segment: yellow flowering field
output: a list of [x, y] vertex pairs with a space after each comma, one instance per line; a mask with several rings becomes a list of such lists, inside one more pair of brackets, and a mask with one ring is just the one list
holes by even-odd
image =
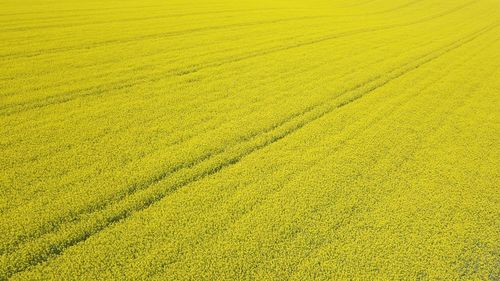
[[500, 2], [496, 0], [159, 0], [0, 0], [0, 280], [491, 280], [500, 280]]

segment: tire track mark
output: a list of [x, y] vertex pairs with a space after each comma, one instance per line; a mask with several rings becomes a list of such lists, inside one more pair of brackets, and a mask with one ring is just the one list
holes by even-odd
[[[335, 79], [341, 79], [347, 76], [352, 75], [357, 71], [351, 71]], [[206, 131], [202, 132], [207, 132], [212, 131], [216, 129], [218, 125], [209, 126]], [[219, 100], [219, 98], [215, 99], [209, 100], [205, 103], [203, 105], [215, 102]], [[105, 133], [110, 134], [119, 132], [119, 130], [114, 131], [108, 131]], [[55, 221], [51, 221], [47, 223], [51, 225], [55, 225], [58, 223]], [[279, 80], [279, 76], [266, 83], [271, 83], [272, 81]], [[169, 145], [176, 145], [181, 142], [181, 141], [176, 141]], [[71, 149], [71, 147], [64, 147], [67, 149], [60, 151], [56, 152], [63, 152], [67, 150]], [[327, 62], [322, 62], [316, 66], [320, 66], [326, 64]], [[378, 59], [373, 63], [377, 63], [385, 59]], [[35, 237], [31, 236], [26, 238], [22, 240], [32, 239]], [[63, 186], [60, 186], [60, 188], [64, 188], [64, 186], [70, 185], [73, 183], [68, 183]], [[198, 135], [196, 134], [187, 138], [188, 140]], [[0, 254], [5, 252], [5, 250], [1, 248]], [[53, 153], [49, 153], [52, 157], [56, 157]], [[285, 72], [282, 76], [290, 75]], [[313, 67], [311, 67], [304, 69], [307, 71]], [[152, 154], [153, 152], [145, 154], [145, 156]], [[233, 145], [229, 145], [223, 147], [227, 148]], [[220, 99], [222, 99], [229, 96], [226, 95]], [[95, 136], [89, 139], [95, 140]], [[0, 213], [5, 210], [4, 209], [0, 209]], [[257, 104], [257, 101], [251, 103], [253, 104]], [[182, 138], [182, 142], [187, 140]], [[373, 49], [381, 48], [379, 46]], [[39, 231], [35, 231], [34, 233], [39, 233]], [[91, 175], [83, 175], [86, 177]], [[280, 95], [283, 97], [286, 95]], [[263, 102], [260, 99], [259, 102]], [[311, 83], [305, 83], [308, 84], [313, 84]], [[421, 44], [424, 45], [426, 44]], [[154, 118], [156, 117], [151, 117]]]
[[[416, 146], [409, 155], [403, 158], [387, 172], [388, 175], [394, 174], [401, 170], [404, 165], [409, 162], [416, 153], [424, 144], [430, 135], [424, 133], [419, 139]], [[309, 251], [302, 261], [297, 265], [295, 265], [295, 271], [290, 274], [291, 277], [299, 267], [311, 257], [318, 254], [318, 253], [329, 245], [334, 241], [330, 240], [323, 240], [318, 243], [311, 249]], [[438, 124], [435, 124], [429, 131], [435, 131], [443, 127], [449, 119], [445, 116], [448, 116], [452, 113], [457, 111], [461, 108], [467, 105], [467, 100], [471, 99], [471, 95], [467, 95], [458, 106], [444, 115], [445, 117], [439, 120]], [[356, 214], [356, 216], [351, 216], [347, 218], [350, 219], [361, 216], [370, 210], [368, 210], [360, 205], [357, 205], [358, 209], [362, 211]], [[330, 230], [335, 233], [340, 229], [335, 227]], [[379, 197], [371, 200], [373, 200], [375, 204], [379, 202]], [[362, 204], [366, 206], [366, 203]]]
[[[211, 149], [210, 154], [217, 153], [221, 153], [220, 149], [224, 150], [225, 149], [232, 147], [234, 145], [226, 145], [223, 149], [222, 146], [219, 150], [215, 150], [215, 152], [214, 153]], [[337, 77], [337, 79], [341, 79], [350, 75], [352, 75], [356, 73], [355, 69], [354, 71], [349, 72], [339, 77]], [[61, 221], [57, 220], [59, 221], [51, 221], [47, 223], [50, 225], [57, 225], [61, 223]], [[23, 240], [32, 239], [40, 236], [30, 236], [28, 237], [24, 237]], [[203, 105], [210, 103], [215, 102], [220, 99], [213, 99], [208, 101]], [[208, 131], [214, 130], [218, 127], [217, 126], [213, 126], [208, 129]], [[377, 63], [383, 61], [384, 61], [383, 57], [382, 59], [378, 59], [373, 63]], [[249, 135], [248, 134], [243, 137], [240, 137], [240, 141], [243, 139], [248, 137]], [[324, 63], [318, 64], [321, 65], [326, 64], [326, 62], [322, 62]], [[0, 252], [0, 253], [4, 253], [4, 252], [3, 248]], [[278, 78], [280, 77], [271, 80], [271, 81], [280, 79]], [[417, 46], [419, 46], [414, 48], [417, 49], [421, 46], [417, 45]], [[287, 73], [283, 73], [284, 76], [288, 75]], [[39, 233], [39, 231], [35, 231], [34, 233]], [[112, 130], [111, 132], [107, 132], [112, 134], [113, 132]], [[75, 218], [71, 218], [71, 220], [77, 219]], [[173, 143], [177, 145], [178, 142]], [[422, 44], [422, 47], [423, 46], [427, 44]], [[412, 48], [408, 49], [412, 51]], [[257, 101], [253, 102], [257, 104]], [[151, 153], [149, 153], [145, 155], [149, 155]], [[65, 188], [62, 185], [61, 188]], [[225, 98], [226, 96], [222, 97]], [[80, 211], [76, 212], [79, 213]], [[72, 183], [67, 183], [70, 184]]]
[[58, 24], [49, 24], [41, 26], [40, 25], [26, 26], [19, 26], [1, 29], [0, 30], [4, 32], [23, 31], [27, 31], [45, 29], [56, 28], [79, 27], [84, 26], [104, 24], [113, 23], [119, 23], [134, 22], [152, 20], [159, 19], [176, 18], [186, 16], [200, 15], [221, 14], [231, 13], [238, 12], [254, 12], [271, 11], [276, 9], [252, 9], [230, 10], [222, 11], [207, 13], [191, 13], [177, 14], [163, 15], [135, 18], [130, 18], [111, 20], [105, 20], [85, 22], [76, 23]]
[[[298, 173], [293, 174], [285, 179], [280, 183], [278, 188], [265, 195], [265, 197], [254, 204], [247, 210], [241, 214], [225, 228], [221, 232], [210, 235], [208, 243], [215, 240], [229, 231], [229, 229], [235, 225], [245, 217], [248, 216], [258, 208], [271, 196], [281, 191], [285, 187], [287, 183], [309, 171], [320, 164], [330, 160], [330, 158], [325, 159], [321, 159], [316, 163], [314, 163]], [[330, 152], [333, 152], [327, 156], [330, 157], [337, 152], [342, 150], [344, 144], [360, 135], [374, 125], [387, 118], [393, 114], [397, 109], [410, 101], [414, 97], [418, 96], [418, 94], [404, 101], [397, 104], [386, 113], [385, 112], [376, 116], [365, 125], [358, 128], [339, 141]], [[177, 256], [174, 260], [169, 260], [168, 264], [162, 264], [162, 269], [179, 261], [181, 256]], [[194, 247], [196, 247], [202, 243], [208, 241], [194, 241]], [[157, 276], [161, 272], [156, 272], [150, 276]], [[426, 88], [430, 87], [431, 83]]]
[[[465, 67], [468, 65], [465, 63], [481, 53], [485, 49], [489, 48], [496, 43], [500, 39], [496, 39], [492, 42], [480, 48], [469, 56], [469, 57], [465, 59], [460, 63], [459, 67]], [[324, 241], [318, 245], [308, 253], [304, 259], [299, 264], [294, 267], [298, 269], [300, 265], [304, 263], [308, 257], [312, 256], [313, 254], [317, 252], [323, 247], [329, 243], [326, 241]], [[394, 166], [391, 173], [395, 173], [397, 171], [407, 162], [411, 159], [411, 155], [401, 159], [400, 163]], [[429, 131], [433, 131], [442, 127], [447, 120], [447, 117], [440, 120], [441, 121], [436, 125]], [[460, 105], [454, 109], [454, 111], [458, 110], [462, 107], [467, 105], [466, 100], [472, 96], [471, 94], [467, 95]], [[447, 71], [444, 76], [438, 78], [437, 81], [441, 80], [446, 77], [450, 75], [455, 70], [455, 66], [451, 71]], [[416, 149], [413, 150], [414, 153], [421, 145], [424, 141], [427, 135], [424, 134]], [[423, 92], [419, 91], [416, 96], [421, 96]], [[446, 114], [443, 116], [447, 116], [450, 114]], [[495, 74], [490, 74], [491, 77]], [[294, 275], [293, 271], [291, 275]], [[432, 82], [435, 83], [436, 81]]]
[[106, 217], [100, 224], [93, 228], [77, 234], [69, 239], [57, 244], [53, 244], [39, 253], [26, 253], [29, 259], [21, 263], [7, 264], [7, 278], [19, 272], [25, 271], [41, 263], [59, 256], [67, 249], [94, 236], [109, 227], [126, 219], [137, 212], [143, 211], [161, 200], [173, 192], [187, 185], [215, 174], [221, 170], [232, 166], [240, 162], [243, 158], [280, 140], [328, 114], [361, 98], [365, 95], [410, 72], [472, 41], [481, 35], [497, 27], [496, 22], [470, 35], [456, 41], [444, 47], [426, 54], [416, 61], [409, 62], [385, 74], [381, 74], [374, 78], [358, 85], [344, 92], [341, 96], [360, 90], [360, 92], [349, 97], [343, 101], [332, 102], [327, 101], [308, 108], [295, 117], [272, 130], [261, 135], [255, 140], [251, 140], [250, 143], [242, 143], [242, 147], [239, 147], [216, 159], [212, 163], [200, 162], [206, 167], [201, 167], [198, 172], [196, 165], [188, 169], [187, 174], [175, 180], [173, 185], [163, 188], [161, 184], [164, 179], [160, 177], [159, 181], [154, 182], [148, 187], [146, 195], [138, 200], [138, 204], [131, 204], [131, 208], [119, 209], [112, 216]]
[[[382, 116], [378, 116], [377, 120], [371, 123], [375, 124], [382, 120], [386, 119], [393, 114], [393, 113], [407, 104], [412, 100], [419, 97], [423, 95], [423, 91], [429, 88], [437, 82], [449, 76], [454, 71], [456, 71], [456, 66], [452, 65], [448, 65], [447, 70], [443, 71], [444, 75], [439, 77], [433, 81], [431, 81], [421, 89], [419, 89], [417, 93], [413, 95], [409, 96], [409, 98], [402, 100], [396, 104], [390, 109], [388, 113]], [[488, 48], [499, 40], [494, 40], [494, 41], [476, 51], [471, 54], [460, 63], [458, 67], [465, 67], [467, 61], [469, 61], [476, 56], [480, 54], [483, 50]], [[294, 265], [294, 268], [297, 270], [302, 263], [309, 257], [313, 255], [313, 253], [319, 251], [317, 250], [323, 246], [320, 245], [326, 245], [327, 241], [323, 241], [314, 247], [316, 248], [311, 249], [304, 259], [298, 265]], [[393, 165], [393, 170], [390, 174], [394, 173], [412, 157], [405, 157], [397, 164]], [[339, 229], [339, 227], [335, 227], [331, 229], [335, 232]], [[372, 164], [374, 165], [380, 162], [379, 158]], [[362, 210], [360, 205], [356, 209]], [[364, 129], [368, 129], [372, 126], [368, 126]], [[352, 218], [352, 216], [348, 216], [348, 220]], [[295, 273], [293, 272], [289, 275], [291, 276]], [[435, 127], [438, 128], [442, 126], [440, 125]]]
[[181, 36], [196, 33], [234, 28], [238, 28], [272, 24], [294, 21], [307, 20], [312, 20], [320, 18], [324, 18], [327, 16], [301, 16], [303, 17], [286, 18], [282, 19], [264, 20], [246, 23], [237, 23], [204, 27], [200, 27], [181, 30], [150, 34], [129, 38], [114, 39], [82, 45], [82, 44], [66, 47], [60, 47], [38, 50], [30, 53], [20, 52], [0, 55], [0, 59], [3, 61], [7, 61], [20, 58], [32, 58], [37, 56], [77, 50], [86, 50], [106, 46], [113, 44], [123, 44], [138, 41], [168, 38], [168, 37]]
[[31, 12], [24, 12], [14, 13], [0, 14], [0, 17], [26, 15], [38, 15], [41, 13], [46, 13], [48, 14], [64, 12], [76, 12], [78, 13], [84, 11], [93, 11], [114, 10], [124, 10], [133, 9], [131, 10], [146, 8], [152, 8], [161, 7], [158, 5], [150, 5], [148, 6], [139, 6], [119, 7], [121, 6], [113, 7], [89, 8], [83, 9], [76, 9], [54, 10], [43, 11]]
[[[342, 150], [344, 144], [360, 135], [377, 123], [390, 117], [398, 110], [416, 98], [422, 95], [424, 90], [428, 89], [437, 82], [447, 77], [454, 71], [456, 71], [456, 66], [452, 66], [448, 65], [446, 71], [441, 70], [445, 74], [431, 81], [426, 81], [426, 85], [419, 89], [417, 93], [406, 97], [402, 97], [400, 101], [394, 103], [388, 111], [379, 113], [379, 115], [375, 116], [364, 126], [355, 130], [345, 138], [339, 141], [332, 150], [332, 153], [327, 157], [330, 157], [338, 151]], [[240, 215], [231, 225], [235, 225], [237, 221], [241, 220], [241, 219], [260, 205], [271, 195], [280, 191], [283, 188], [279, 188], [274, 190], [253, 206], [248, 210]], [[288, 181], [289, 182], [300, 175], [305, 173], [314, 167], [324, 162], [329, 161], [329, 159], [321, 159], [320, 161], [311, 165], [304, 170], [301, 171], [284, 180], [284, 182], [279, 186], [284, 187]], [[492, 42], [469, 55], [463, 62], [459, 64], [459, 67], [464, 67], [465, 62], [469, 61], [485, 49], [486, 49], [498, 41], [498, 38]], [[219, 236], [228, 231], [229, 227], [215, 235]], [[210, 241], [216, 238], [214, 237]]]
[[422, 23], [445, 16], [462, 9], [477, 2], [477, 0], [473, 0], [465, 4], [442, 13], [441, 13], [404, 24], [397, 24], [376, 28], [366, 28], [345, 32], [290, 45], [279, 46], [267, 49], [255, 51], [238, 56], [235, 56], [220, 60], [216, 62], [211, 62], [203, 64], [196, 64], [183, 68], [176, 69], [168, 71], [157, 77], [152, 78], [148, 75], [144, 76], [140, 76], [132, 82], [128, 79], [124, 79], [116, 81], [69, 92], [41, 100], [33, 101], [13, 106], [10, 105], [4, 108], [0, 107], [0, 116], [7, 116], [25, 111], [68, 102], [76, 98], [92, 96], [101, 94], [110, 89], [117, 90], [123, 90], [141, 84], [160, 81], [175, 76], [180, 76], [190, 74], [204, 69], [221, 66], [226, 64], [238, 62], [257, 57], [288, 50], [312, 45], [340, 38], [359, 34], [386, 30], [389, 29], [409, 26]]
[[[154, 56], [169, 54], [169, 52], [183, 51], [216, 45], [216, 43], [210, 43], [210, 44], [185, 47], [163, 50], [159, 52], [138, 56], [133, 58], [135, 61], [138, 58], [145, 58], [156, 57]], [[218, 54], [222, 54], [240, 49], [240, 47], [232, 47], [221, 50], [217, 50], [201, 53], [197, 52], [196, 58]], [[114, 59], [114, 60], [96, 64], [91, 64], [73, 69], [85, 69], [99, 66], [100, 67], [110, 65], [119, 62], [123, 62], [123, 60]], [[276, 42], [281, 42], [285, 40], [296, 40], [298, 37], [291, 36], [277, 39], [268, 39], [264, 41], [259, 41], [259, 43], [253, 46], [263, 45]], [[133, 72], [147, 68], [151, 68], [157, 65], [157, 63], [150, 63], [146, 64], [142, 64], [139, 67], [133, 68]], [[163, 63], [169, 64], [173, 64], [177, 62], [181, 62], [183, 58], [175, 58]], [[111, 73], [117, 73], [121, 74], [130, 72], [130, 69], [122, 69], [116, 72], [104, 73], [107, 75]], [[6, 94], [1, 92], [1, 95], [10, 96], [20, 94], [20, 92], [10, 92]], [[12, 104], [0, 107], [0, 110], [13, 106], [18, 106], [21, 104]], [[56, 71], [51, 71], [47, 72], [40, 72], [39, 75], [45, 75], [54, 73]], [[6, 80], [14, 80], [16, 77], [10, 77], [2, 79]], [[55, 86], [67, 84], [67, 81], [63, 81]], [[67, 94], [69, 92], [65, 92], [54, 95], [55, 96]], [[43, 90], [55, 87], [51, 85], [50, 86], [43, 88]], [[95, 77], [99, 77], [102, 74], [96, 74]], [[238, 37], [237, 40], [242, 39], [242, 37]], [[83, 81], [81, 80], [76, 80], [75, 82]], [[35, 101], [40, 101], [44, 99], [39, 99]], [[33, 88], [38, 90], [38, 87]]]
[[414, 0], [404, 4], [388, 9], [376, 12], [363, 14], [356, 14], [356, 16], [378, 15], [387, 13], [400, 10], [419, 3], [425, 0]]
[[373, 2], [378, 1], [376, 0], [365, 0], [367, 1], [363, 1], [356, 3], [340, 7], [343, 8], [348, 8], [361, 6], [372, 3]]
[[[235, 27], [243, 27], [264, 24], [272, 23], [290, 20], [297, 20], [311, 18], [326, 18], [329, 16], [310, 16], [306, 17], [302, 17], [289, 19], [273, 20], [248, 23], [240, 23], [216, 26], [195, 28], [186, 30], [174, 31], [152, 34], [125, 39], [116, 39], [99, 42], [86, 45], [78, 45], [67, 47], [63, 47], [41, 50], [27, 54], [23, 52], [0, 55], [0, 59], [9, 60], [19, 58], [29, 58], [41, 55], [50, 54], [75, 50], [81, 50], [104, 46], [111, 44], [117, 44], [126, 43], [143, 40], [154, 39], [190, 34], [196, 32], [210, 31]], [[421, 19], [407, 23], [390, 25], [383, 27], [375, 27], [376, 31], [397, 27], [406, 26], [420, 23], [443, 16], [464, 8], [480, 0], [471, 0], [469, 2], [433, 16], [425, 17]], [[363, 31], [368, 29], [370, 31], [375, 28], [363, 28], [357, 30]]]
[[[204, 105], [213, 103], [225, 98], [230, 97], [230, 95], [225, 95], [222, 97], [218, 97], [213, 99], [209, 99], [207, 102], [197, 106], [198, 107], [204, 106]], [[296, 72], [294, 71], [289, 72], [280, 73], [280, 75], [276, 77], [273, 78], [267, 82], [268, 84], [279, 79], [279, 77], [290, 75], [290, 73], [294, 73]], [[342, 79], [342, 78], [355, 73], [355, 71], [345, 73], [345, 74], [341, 76], [335, 78], [337, 79]], [[423, 44], [419, 45], [415, 45], [415, 48], [411, 48], [407, 50], [410, 50], [417, 49], [417, 47], [425, 46], [427, 44]], [[378, 46], [372, 48], [369, 50], [375, 50], [380, 49], [382, 45], [378, 45]], [[315, 64], [317, 68], [317, 66], [321, 66], [327, 64], [327, 62], [326, 61], [318, 64]], [[385, 60], [383, 59], [378, 59], [371, 63], [377, 63]], [[312, 69], [312, 67], [309, 67], [304, 70], [308, 71]], [[107, 133], [115, 133], [119, 131], [117, 131], [110, 131]], [[249, 88], [251, 89], [255, 88], [260, 85], [254, 85], [254, 87]], [[90, 139], [95, 140], [94, 136]], [[4, 146], [7, 147], [7, 144]], [[254, 102], [257, 103], [257, 101]], [[49, 153], [52, 154], [54, 153]]]

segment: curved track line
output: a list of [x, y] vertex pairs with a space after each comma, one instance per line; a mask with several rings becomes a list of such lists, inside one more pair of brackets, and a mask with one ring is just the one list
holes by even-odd
[[[252, 52], [228, 58], [215, 62], [211, 62], [203, 64], [197, 64], [182, 68], [174, 69], [164, 73], [157, 77], [152, 78], [148, 75], [138, 77], [131, 83], [129, 78], [83, 89], [68, 92], [40, 100], [31, 101], [21, 104], [11, 105], [4, 107], [0, 107], [0, 116], [7, 116], [25, 111], [68, 102], [76, 98], [98, 95], [110, 88], [114, 90], [120, 90], [132, 87], [139, 84], [161, 81], [173, 76], [185, 75], [196, 72], [203, 69], [210, 68], [241, 61], [283, 51], [312, 45], [348, 36], [391, 29], [393, 28], [404, 27], [422, 23], [438, 18], [442, 17], [462, 9], [478, 1], [474, 0], [463, 5], [441, 13], [404, 24], [395, 24], [382, 27], [366, 28], [345, 32], [335, 34], [303, 42], [290, 45], [279, 46], [267, 49]], [[80, 93], [83, 91], [87, 93]]]
[[[108, 218], [104, 223], [95, 228], [79, 234], [75, 237], [69, 239], [62, 244], [50, 246], [45, 253], [40, 253], [24, 263], [11, 265], [11, 269], [7, 274], [7, 278], [19, 272], [26, 271], [36, 265], [54, 258], [62, 254], [66, 249], [86, 240], [111, 226], [124, 220], [137, 212], [143, 211], [161, 200], [174, 191], [189, 184], [200, 180], [217, 173], [221, 170], [237, 164], [245, 157], [274, 143], [299, 130], [308, 124], [317, 120], [339, 108], [347, 105], [361, 98], [365, 95], [410, 72], [472, 41], [481, 35], [497, 27], [499, 23], [495, 23], [435, 51], [426, 54], [416, 61], [410, 62], [385, 74], [382, 74], [371, 80], [347, 90], [344, 94], [361, 90], [361, 92], [350, 97], [340, 103], [328, 101], [307, 109], [300, 115], [302, 120], [295, 120], [291, 119], [275, 129], [269, 132], [259, 140], [242, 151], [236, 151], [235, 155], [230, 155], [225, 159], [217, 159], [215, 166], [209, 166], [203, 169], [199, 172], [194, 171], [192, 176], [181, 180], [175, 186], [170, 186], [165, 189], [160, 188], [145, 200], [142, 198], [139, 205], [132, 209], [123, 210], [113, 216]], [[155, 182], [151, 185], [159, 186], [160, 182]]]

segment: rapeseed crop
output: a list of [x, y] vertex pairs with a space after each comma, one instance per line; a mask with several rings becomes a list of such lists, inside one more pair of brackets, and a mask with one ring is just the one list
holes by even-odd
[[354, 0], [229, 1], [225, 0], [67, 1], [25, 0], [0, 2], [0, 279], [20, 280], [284, 280], [405, 279], [416, 280], [500, 280], [500, 3], [495, 0]]

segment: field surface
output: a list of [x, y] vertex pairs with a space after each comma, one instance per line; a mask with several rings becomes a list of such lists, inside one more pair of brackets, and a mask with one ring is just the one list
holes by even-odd
[[325, 279], [500, 280], [500, 2], [496, 0], [292, 0], [288, 1], [170, 0], [96, 1], [0, 0], [0, 280], [144, 280], [320, 280]]

